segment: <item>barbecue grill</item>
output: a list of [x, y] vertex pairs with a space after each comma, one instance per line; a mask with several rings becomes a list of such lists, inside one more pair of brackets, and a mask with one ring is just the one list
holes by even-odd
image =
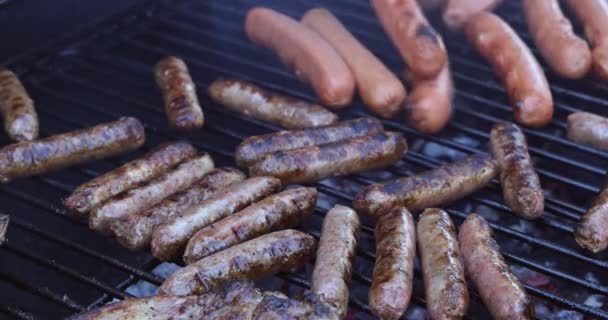
[[[364, 0], [238, 1], [187, 1], [145, 2], [98, 25], [90, 26], [54, 44], [8, 61], [7, 66], [17, 71], [36, 104], [41, 120], [41, 135], [56, 134], [129, 115], [144, 120], [147, 133], [146, 146], [140, 151], [0, 186], [0, 211], [12, 214], [6, 242], [0, 249], [0, 318], [37, 319], [62, 318], [74, 313], [97, 307], [115, 299], [123, 299], [142, 294], [138, 288], [155, 287], [163, 281], [163, 272], [149, 252], [130, 253], [113, 240], [89, 230], [88, 226], [65, 216], [60, 201], [81, 183], [136, 157], [159, 142], [181, 138], [168, 126], [151, 68], [158, 59], [170, 54], [184, 58], [196, 83], [206, 117], [205, 129], [188, 137], [193, 144], [213, 155], [217, 166], [234, 165], [234, 148], [247, 136], [275, 131], [277, 127], [231, 112], [212, 102], [205, 95], [206, 86], [217, 77], [234, 77], [252, 81], [272, 90], [308, 100], [316, 100], [311, 90], [282, 65], [274, 54], [249, 42], [243, 32], [244, 15], [253, 5], [264, 5], [297, 18], [313, 6], [327, 6], [358, 39], [396, 73], [401, 74], [404, 64], [380, 26], [368, 2]], [[573, 228], [602, 184], [608, 153], [571, 142], [565, 138], [565, 118], [569, 113], [582, 110], [608, 116], [608, 84], [591, 78], [580, 81], [561, 80], [544, 65], [555, 100], [555, 117], [551, 124], [539, 129], [525, 129], [531, 153], [546, 193], [546, 213], [541, 219], [531, 222], [518, 219], [503, 202], [498, 181], [494, 181], [482, 191], [445, 207], [458, 226], [470, 212], [477, 212], [488, 219], [506, 258], [535, 301], [538, 319], [561, 319], [608, 318], [608, 254], [591, 255], [578, 248], [573, 238]], [[388, 130], [402, 131], [411, 148], [403, 159], [388, 169], [321, 181], [316, 186], [320, 192], [317, 211], [301, 228], [318, 238], [323, 215], [335, 203], [349, 205], [355, 193], [368, 184], [433, 168], [473, 153], [486, 153], [490, 127], [500, 120], [513, 120], [505, 90], [490, 68], [467, 43], [462, 35], [443, 30], [438, 18], [431, 15], [431, 20], [443, 35], [447, 46], [455, 84], [454, 117], [446, 129], [434, 136], [421, 134], [408, 127], [401, 118], [383, 122]], [[366, 301], [374, 260], [373, 223], [363, 218], [362, 234], [354, 264], [349, 317], [354, 320], [371, 318]], [[312, 265], [312, 261], [304, 268], [259, 282], [263, 287], [295, 294], [308, 287]], [[497, 10], [532, 48], [518, 1], [505, 1]], [[426, 315], [421, 272], [417, 264], [413, 298], [405, 319], [424, 319]], [[472, 289], [469, 319], [490, 318], [476, 291]], [[370, 115], [357, 99], [351, 107], [339, 112], [342, 120]], [[1, 135], [0, 144], [9, 144], [5, 135]]]

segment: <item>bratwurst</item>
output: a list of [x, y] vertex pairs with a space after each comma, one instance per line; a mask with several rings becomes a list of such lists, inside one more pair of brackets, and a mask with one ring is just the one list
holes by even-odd
[[567, 136], [570, 140], [604, 150], [608, 150], [608, 118], [603, 117], [598, 115], [586, 112], [576, 112], [569, 115], [567, 119]]
[[19, 79], [15, 73], [7, 69], [0, 69], [0, 114], [4, 121], [4, 128], [10, 138], [16, 141], [29, 141], [37, 138], [39, 129], [38, 117], [34, 107], [34, 103]]
[[570, 6], [583, 25], [586, 37], [589, 42], [592, 49], [592, 65], [594, 73], [600, 78], [604, 80], [608, 80], [608, 3], [604, 0], [568, 0]]
[[575, 240], [581, 247], [595, 253], [605, 250], [608, 246], [608, 178], [604, 183], [603, 189], [592, 202], [591, 207], [578, 223], [575, 233]]

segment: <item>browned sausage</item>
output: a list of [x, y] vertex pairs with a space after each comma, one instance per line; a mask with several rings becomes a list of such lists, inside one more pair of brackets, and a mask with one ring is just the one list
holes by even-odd
[[92, 127], [52, 136], [37, 140], [17, 143], [6, 146], [0, 150], [0, 183], [6, 183], [17, 177], [32, 176], [90, 161], [107, 157], [129, 151], [140, 147], [145, 141], [145, 135], [144, 128], [140, 121], [134, 118], [127, 117], [111, 122], [105, 123]]
[[535, 43], [543, 57], [555, 72], [562, 77], [570, 79], [579, 79], [585, 76], [591, 68], [592, 59], [590, 50], [587, 42], [576, 35], [573, 31], [571, 23], [564, 15], [560, 7], [558, 0], [546, 0], [542, 1], [534, 0], [523, 0], [522, 4], [528, 25], [528, 29], [533, 38]]
[[454, 226], [448, 214], [440, 209], [432, 208], [425, 210], [420, 216], [417, 226], [417, 240], [425, 287], [427, 309], [432, 319], [438, 320], [445, 319], [462, 319], [468, 310], [469, 296], [457, 238]]
[[251, 83], [241, 80], [220, 79], [215, 81], [208, 87], [208, 93], [211, 98], [229, 109], [288, 129], [297, 129], [327, 125], [334, 123], [338, 120], [338, 116], [319, 105], [266, 90]]
[[504, 83], [511, 101], [517, 122], [526, 126], [537, 127], [543, 126], [551, 121], [554, 107], [552, 97], [547, 80], [539, 64], [529, 49], [508, 24], [499, 17], [491, 13], [482, 12], [469, 20], [465, 27], [465, 32], [469, 41], [494, 68]]
[[567, 138], [579, 143], [592, 146], [599, 149], [608, 150], [608, 118], [602, 117], [598, 115], [586, 112], [576, 112], [569, 115], [567, 119]]
[[359, 218], [356, 212], [348, 207], [340, 205], [336, 205], [325, 216], [316, 256], [315, 264], [312, 276], [312, 285], [311, 290], [315, 293], [320, 295], [328, 304], [334, 308], [341, 318], [345, 317], [347, 312], [349, 296], [349, 286], [351, 278], [352, 266], [357, 244], [359, 238], [360, 226]]
[[289, 17], [270, 9], [258, 7], [250, 10], [247, 15], [245, 23], [245, 31], [249, 39], [259, 45], [272, 49], [287, 66], [294, 68], [297, 76], [312, 86], [321, 103], [328, 107], [335, 108], [347, 106], [351, 102], [355, 87], [355, 81], [352, 73], [344, 61], [331, 45], [315, 32]]
[[543, 214], [544, 208], [544, 195], [540, 183], [539, 178], [534, 168], [529, 154], [525, 136], [519, 127], [512, 123], [504, 122], [493, 126], [490, 137], [491, 149], [493, 156], [497, 160], [500, 171], [500, 177], [504, 199], [514, 213], [523, 218], [528, 219], [534, 219], [538, 218]]
[[198, 100], [194, 83], [189, 73], [186, 65], [184, 61], [176, 57], [167, 57], [157, 63], [155, 67], [155, 76], [157, 84], [161, 90], [165, 103], [165, 111], [169, 120], [170, 127], [180, 130], [185, 131], [202, 128], [204, 123], [204, 115]]
[[308, 10], [302, 18], [301, 22], [317, 32], [329, 42], [343, 58], [354, 75], [358, 92], [365, 105], [369, 107], [371, 111], [385, 118], [395, 117], [400, 111], [400, 106], [406, 96], [405, 88], [399, 79], [375, 56], [356, 39], [330, 11], [320, 8]]
[[198, 204], [190, 207], [186, 210], [174, 216], [155, 230], [152, 239], [151, 246], [153, 255], [158, 259], [164, 261], [177, 257], [185, 247], [188, 241], [197, 231], [214, 223], [219, 220], [224, 218], [229, 215], [240, 210], [253, 203], [276, 191], [280, 185], [280, 180], [269, 177], [256, 177], [232, 185], [221, 192]]
[[78, 217], [84, 218], [88, 217], [89, 211], [111, 197], [117, 194], [132, 188], [137, 185], [149, 180], [154, 177], [159, 175], [183, 160], [196, 154], [196, 150], [190, 143], [183, 141], [177, 141], [160, 145], [141, 157], [105, 174], [91, 180], [79, 186], [69, 197], [64, 200], [64, 205], [69, 208], [71, 213]]
[[605, 250], [608, 246], [608, 178], [604, 183], [603, 189], [592, 202], [591, 207], [581, 219], [576, 227], [575, 236], [576, 242], [583, 248], [596, 253]]
[[119, 243], [131, 250], [138, 250], [143, 249], [149, 246], [154, 232], [158, 226], [167, 221], [172, 217], [192, 206], [200, 203], [223, 190], [227, 187], [235, 183], [240, 182], [246, 179], [246, 175], [237, 169], [226, 167], [215, 169], [208, 173], [199, 181], [195, 185], [188, 189], [164, 200], [156, 206], [129, 216], [121, 218], [112, 224], [112, 230]]
[[386, 209], [396, 206], [404, 206], [411, 210], [416, 210], [447, 203], [460, 199], [486, 185], [498, 172], [497, 162], [491, 156], [480, 154], [476, 154], [463, 159], [432, 170], [426, 171], [414, 176], [401, 178], [382, 184], [374, 184], [364, 189], [356, 195], [353, 201], [354, 208], [360, 213], [364, 213], [376, 217], [380, 209]]
[[409, 211], [403, 207], [395, 207], [385, 212], [377, 218], [375, 230], [376, 248], [376, 260], [373, 273], [373, 280], [369, 292], [369, 300], [370, 310], [381, 319], [399, 319], [408, 307], [412, 292], [414, 262], [416, 253], [415, 227], [413, 219]]
[[382, 123], [378, 120], [373, 118], [360, 118], [352, 120], [339, 122], [331, 125], [321, 127], [290, 131], [283, 131], [262, 135], [250, 137], [244, 140], [237, 148], [235, 157], [237, 163], [241, 166], [249, 166], [260, 160], [267, 154], [276, 151], [283, 150], [283, 151], [312, 146], [325, 144], [333, 142], [345, 140], [356, 137], [379, 134], [384, 130]]
[[[491, 11], [500, 4], [503, 0], [447, 0], [444, 8], [442, 17], [445, 24], [451, 31], [458, 31], [465, 25], [467, 21], [477, 14], [484, 11]], [[542, 0], [538, 2], [545, 1]]]
[[511, 272], [509, 266], [504, 260], [499, 247], [485, 219], [476, 214], [470, 214], [460, 228], [458, 238], [466, 272], [468, 276], [474, 283], [483, 301], [495, 319], [502, 320], [535, 319], [534, 305], [519, 281]]
[[418, 0], [418, 3], [420, 6], [424, 11], [428, 11], [436, 9], [444, 5], [445, 0]]
[[335, 176], [346, 175], [362, 171], [387, 167], [401, 158], [407, 150], [407, 144], [401, 133], [391, 132], [386, 132], [372, 136], [359, 137], [344, 141], [284, 151], [278, 151], [268, 154], [261, 160], [250, 167], [250, 175], [255, 176], [265, 175], [279, 177], [284, 184], [312, 182]]
[[16, 141], [29, 141], [37, 138], [39, 128], [38, 117], [34, 107], [34, 103], [15, 73], [7, 69], [0, 68], [0, 114], [4, 121], [4, 128], [10, 138]]
[[297, 230], [284, 230], [268, 234], [229, 248], [202, 259], [181, 269], [166, 279], [158, 290], [159, 295], [184, 295], [205, 293], [232, 280], [243, 279], [254, 279], [290, 269], [303, 264], [313, 255], [315, 248], [315, 241], [313, 237]]
[[270, 232], [297, 226], [315, 210], [318, 191], [314, 188], [302, 188], [291, 189], [275, 194], [255, 203], [240, 211], [198, 231], [188, 242], [183, 258], [186, 264], [191, 264], [203, 258], [227, 248]]
[[415, 0], [372, 0], [371, 3], [385, 31], [399, 51], [409, 68], [416, 76], [424, 78], [433, 78], [439, 74], [447, 60], [447, 54], [445, 48], [440, 40], [440, 36], [428, 22], [424, 16]]
[[583, 25], [585, 30], [585, 34], [589, 42], [592, 49], [592, 61], [594, 73], [603, 80], [608, 80], [608, 3], [604, 0], [568, 0], [570, 6]]

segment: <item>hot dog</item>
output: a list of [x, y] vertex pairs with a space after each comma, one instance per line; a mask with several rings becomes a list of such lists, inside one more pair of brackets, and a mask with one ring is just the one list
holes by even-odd
[[570, 6], [583, 25], [585, 30], [586, 37], [589, 42], [592, 49], [592, 65], [594, 73], [603, 80], [608, 80], [608, 3], [604, 0], [568, 0]]
[[444, 22], [449, 29], [453, 31], [459, 31], [470, 18], [483, 11], [491, 11], [500, 4], [503, 0], [447, 0], [444, 8], [442, 17]]
[[592, 146], [599, 149], [608, 150], [608, 118], [605, 118], [598, 115], [586, 112], [576, 112], [569, 115], [567, 119], [567, 138], [579, 143]]
[[605, 180], [603, 189], [592, 202], [591, 207], [581, 219], [577, 225], [575, 232], [575, 240], [581, 247], [595, 253], [605, 250], [608, 246], [608, 180]]
[[37, 138], [39, 128], [38, 117], [34, 107], [34, 103], [15, 73], [7, 69], [0, 68], [0, 114], [4, 121], [4, 126], [5, 130], [11, 139], [17, 141], [29, 141]]

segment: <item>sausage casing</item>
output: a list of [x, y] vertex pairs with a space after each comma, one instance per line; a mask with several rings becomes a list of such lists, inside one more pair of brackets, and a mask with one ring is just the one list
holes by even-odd
[[608, 246], [608, 180], [605, 181], [603, 189], [597, 197], [592, 202], [591, 207], [581, 219], [577, 225], [575, 232], [575, 240], [581, 247], [595, 253], [605, 250]]
[[[478, 13], [485, 11], [491, 11], [500, 4], [503, 0], [447, 0], [443, 11], [442, 18], [445, 24], [451, 31], [459, 31], [469, 19]], [[545, 1], [542, 0], [538, 2]]]
[[29, 141], [37, 138], [39, 129], [38, 117], [34, 107], [34, 103], [15, 73], [7, 69], [0, 69], [0, 114], [4, 121], [4, 128], [10, 138], [16, 141]]
[[603, 0], [568, 0], [570, 6], [583, 25], [586, 37], [589, 42], [592, 49], [592, 65], [594, 73], [600, 78], [604, 80], [608, 80], [608, 3]]
[[608, 118], [602, 117], [598, 115], [586, 112], [576, 112], [569, 115], [567, 119], [567, 138], [579, 143], [592, 146], [599, 149], [608, 150]]

